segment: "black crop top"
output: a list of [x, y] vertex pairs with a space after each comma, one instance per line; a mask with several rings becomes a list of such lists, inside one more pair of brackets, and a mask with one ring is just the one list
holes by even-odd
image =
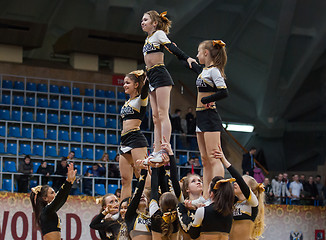
[[148, 233], [150, 233], [151, 229], [151, 219], [148, 215], [141, 213], [137, 211], [140, 200], [143, 192], [148, 171], [142, 168], [141, 172], [136, 188], [134, 192], [134, 195], [127, 209], [125, 216], [125, 223], [126, 221], [128, 231], [131, 237], [132, 237], [134, 231]]
[[146, 108], [148, 104], [148, 91], [149, 85], [148, 81], [145, 81], [145, 85], [142, 87], [141, 94], [132, 99], [127, 100], [121, 109], [120, 116], [122, 120], [135, 119], [143, 120], [144, 117], [146, 112]]
[[233, 219], [236, 220], [244, 220], [248, 219], [253, 221], [256, 219], [258, 212], [258, 200], [256, 196], [251, 190], [236, 169], [234, 169], [232, 165], [228, 168], [227, 168], [231, 175], [235, 178], [237, 183], [246, 199], [246, 200], [242, 201], [238, 201], [238, 197], [235, 197], [235, 202], [233, 212]]
[[66, 201], [72, 186], [71, 182], [65, 181], [65, 182], [60, 188], [52, 202], [51, 202], [44, 207], [40, 216], [41, 230], [43, 236], [48, 233], [51, 232], [61, 231], [61, 223], [60, 219], [57, 214], [57, 211], [63, 206]]
[[101, 213], [95, 217], [92, 221], [89, 226], [93, 229], [98, 230], [102, 240], [128, 240], [130, 239], [126, 224], [122, 219], [114, 220], [108, 220], [110, 221], [103, 220], [106, 216]]

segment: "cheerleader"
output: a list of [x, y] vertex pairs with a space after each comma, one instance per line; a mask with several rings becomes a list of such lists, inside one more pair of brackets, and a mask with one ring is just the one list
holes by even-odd
[[263, 184], [258, 184], [255, 179], [247, 175], [241, 176], [233, 167], [227, 160], [224, 155], [220, 146], [218, 151], [214, 151], [214, 156], [220, 160], [234, 178], [236, 179], [236, 183], [234, 183], [235, 202], [233, 212], [233, 218], [234, 220], [230, 234], [230, 240], [239, 240], [237, 239], [249, 240], [256, 239], [261, 236], [264, 230], [264, 188]]
[[34, 213], [34, 220], [36, 224], [41, 230], [44, 240], [61, 240], [61, 222], [56, 212], [63, 206], [67, 199], [73, 183], [76, 178], [76, 174], [77, 170], [74, 170], [74, 166], [71, 162], [68, 167], [67, 178], [65, 182], [56, 194], [53, 188], [47, 185], [40, 185], [31, 189], [30, 199], [31, 201]]
[[[206, 200], [209, 196], [208, 188], [211, 181], [214, 176], [224, 176], [224, 169], [222, 163], [214, 158], [215, 157], [211, 154], [216, 147], [220, 145], [220, 139], [221, 131], [223, 131], [222, 122], [217, 110], [215, 102], [228, 96], [227, 87], [225, 83], [225, 75], [224, 70], [227, 60], [227, 56], [224, 42], [220, 40], [206, 40], [199, 44], [197, 57], [201, 65], [202, 63], [205, 67], [203, 68], [196, 63], [192, 62], [192, 70], [196, 72], [198, 75], [196, 82], [198, 94], [197, 96], [196, 117], [196, 133], [203, 166], [203, 194]], [[188, 67], [188, 63], [184, 65]]]
[[171, 130], [171, 125], [169, 117], [170, 95], [171, 89], [174, 83], [164, 64], [164, 57], [163, 48], [165, 48], [179, 58], [190, 63], [196, 60], [190, 58], [171, 42], [167, 36], [172, 23], [166, 16], [166, 12], [159, 14], [156, 11], [152, 10], [145, 13], [142, 18], [141, 23], [142, 30], [148, 35], [143, 46], [143, 53], [147, 71], [147, 76], [149, 80], [150, 95], [150, 99], [153, 116], [154, 128], [154, 145], [155, 143], [154, 152], [148, 157], [154, 162], [162, 162], [161, 142], [163, 142], [163, 136], [165, 136], [168, 142], [170, 142]]
[[123, 199], [131, 196], [131, 185], [134, 171], [138, 179], [139, 169], [135, 169], [135, 161], [138, 159], [145, 159], [146, 157], [148, 143], [146, 138], [140, 130], [141, 123], [145, 115], [148, 102], [148, 81], [145, 81], [146, 76], [144, 70], [139, 70], [131, 72], [125, 76], [123, 86], [126, 94], [130, 96], [129, 100], [124, 103], [120, 114], [122, 121], [121, 144], [119, 151], [120, 152], [119, 165], [120, 170], [122, 187], [121, 192], [121, 199]]
[[[100, 236], [102, 240], [116, 239], [119, 240], [130, 240], [126, 224], [124, 220], [125, 218], [125, 213], [127, 209], [130, 198], [124, 199], [118, 206], [118, 200], [116, 196], [112, 194], [107, 194], [101, 199], [102, 206], [100, 214], [95, 217], [90, 224], [90, 228], [94, 229], [99, 231]], [[119, 214], [117, 214], [117, 205], [119, 209]]]

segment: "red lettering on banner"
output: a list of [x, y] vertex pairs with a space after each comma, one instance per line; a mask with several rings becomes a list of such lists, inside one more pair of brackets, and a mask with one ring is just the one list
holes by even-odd
[[9, 211], [5, 211], [4, 214], [3, 222], [2, 223], [2, 227], [0, 233], [0, 240], [4, 240], [5, 238], [6, 233], [6, 229], [8, 221]]
[[[33, 211], [32, 216], [32, 240], [37, 240], [37, 233], [39, 232], [41, 233], [41, 231], [39, 227], [37, 225], [34, 219], [35, 214]], [[41, 239], [43, 240], [43, 238], [42, 233], [41, 235]]]
[[112, 85], [114, 85], [123, 86], [124, 82], [124, 77], [126, 76], [122, 75], [113, 75], [112, 78]]
[[[28, 221], [27, 216], [22, 212], [20, 211], [15, 213], [12, 219], [11, 225], [11, 229], [12, 237], [16, 240], [21, 240], [26, 239], [28, 232]], [[21, 217], [23, 222], [23, 229], [21, 237], [18, 237], [17, 232], [17, 221], [19, 217]]]
[[[66, 214], [66, 239], [69, 240], [76, 240], [80, 239], [82, 231], [81, 222], [80, 218], [75, 214]], [[73, 239], [71, 236], [71, 219], [74, 219], [76, 223], [76, 234]]]

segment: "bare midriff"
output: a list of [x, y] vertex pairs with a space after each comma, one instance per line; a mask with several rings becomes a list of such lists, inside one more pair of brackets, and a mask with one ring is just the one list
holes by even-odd
[[203, 97], [206, 97], [211, 95], [215, 93], [216, 92], [198, 92], [197, 97], [197, 103], [196, 107], [199, 108], [204, 108], [205, 106], [206, 105], [202, 103], [201, 100]]
[[156, 65], [163, 64], [164, 64], [164, 53], [160, 52], [153, 52], [155, 53], [150, 53], [145, 55], [144, 58], [145, 63], [147, 68], [150, 68]]
[[123, 128], [121, 133], [123, 134], [127, 132], [132, 129], [140, 128], [141, 122], [141, 120], [137, 119], [129, 119], [124, 121], [123, 122]]

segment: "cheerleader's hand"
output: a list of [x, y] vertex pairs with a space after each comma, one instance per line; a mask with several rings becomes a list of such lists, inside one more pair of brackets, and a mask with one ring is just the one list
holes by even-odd
[[173, 151], [172, 150], [171, 145], [167, 140], [165, 136], [163, 136], [163, 142], [161, 144], [161, 149], [166, 151], [168, 154], [169, 155], [173, 155]]
[[185, 199], [184, 204], [187, 209], [194, 210], [198, 209], [195, 207], [197, 206], [192, 205], [192, 201], [190, 200], [186, 200]]
[[213, 102], [209, 102], [211, 103], [204, 104], [205, 109], [210, 109], [213, 104], [215, 103]]
[[136, 160], [136, 164], [137, 168], [144, 169], [148, 169], [148, 166], [146, 165], [144, 165], [144, 160]]
[[192, 68], [192, 64], [193, 62], [197, 64], [198, 64], [196, 60], [190, 57], [187, 59], [187, 63], [188, 62], [190, 68]]
[[67, 170], [68, 168], [67, 177], [67, 181], [71, 183], [72, 184], [73, 184], [74, 180], [75, 182], [77, 170], [74, 170], [74, 165], [75, 164], [71, 163], [69, 164]]

